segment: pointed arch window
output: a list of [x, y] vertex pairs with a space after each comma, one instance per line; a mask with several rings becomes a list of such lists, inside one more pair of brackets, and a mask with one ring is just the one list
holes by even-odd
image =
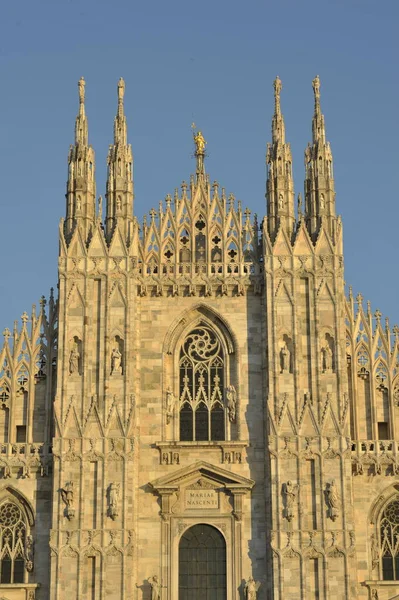
[[192, 330], [186, 337], [180, 350], [179, 365], [180, 441], [219, 441], [225, 439], [225, 412], [223, 398], [225, 362], [221, 343], [215, 332], [209, 326], [201, 325]]
[[382, 580], [399, 580], [399, 497], [395, 497], [385, 508], [382, 513], [380, 521], [380, 555], [382, 570]]
[[26, 525], [24, 517], [19, 507], [14, 502], [6, 501], [0, 505], [0, 583], [5, 584], [20, 583], [24, 583], [25, 563]]

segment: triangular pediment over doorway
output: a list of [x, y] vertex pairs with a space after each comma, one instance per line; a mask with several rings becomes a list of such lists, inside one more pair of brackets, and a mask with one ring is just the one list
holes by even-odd
[[185, 485], [192, 480], [204, 480], [229, 490], [235, 490], [250, 491], [255, 483], [253, 480], [238, 475], [218, 466], [203, 461], [199, 461], [189, 466], [175, 471], [150, 483], [151, 487], [157, 492], [168, 491], [172, 492], [179, 489], [181, 485]]

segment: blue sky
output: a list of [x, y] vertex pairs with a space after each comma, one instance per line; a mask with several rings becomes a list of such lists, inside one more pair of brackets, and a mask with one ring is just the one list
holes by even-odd
[[140, 218], [193, 172], [191, 124], [194, 120], [204, 133], [208, 143], [207, 172], [261, 217], [265, 212], [265, 145], [269, 141], [273, 102], [273, 80], [278, 73], [283, 82], [282, 103], [288, 140], [292, 144], [296, 193], [303, 190], [303, 150], [310, 139], [313, 104], [311, 81], [317, 73], [321, 79], [322, 107], [334, 157], [338, 212], [343, 215], [346, 281], [394, 322], [399, 322], [399, 282], [397, 265], [399, 198], [397, 185], [399, 126], [398, 34], [399, 4], [396, 0], [265, 1], [207, 0], [198, 3], [180, 0], [138, 2], [133, 0], [24, 0], [2, 3], [0, 25], [0, 125], [1, 223], [0, 332], [57, 283], [58, 223], [65, 210], [66, 162], [69, 144], [73, 142], [74, 121], [77, 110], [77, 79], [85, 76], [90, 141], [96, 152], [97, 194], [104, 194], [107, 148], [112, 139], [113, 118], [116, 110], [116, 83], [121, 75], [126, 81], [125, 105], [135, 162], [135, 213]]

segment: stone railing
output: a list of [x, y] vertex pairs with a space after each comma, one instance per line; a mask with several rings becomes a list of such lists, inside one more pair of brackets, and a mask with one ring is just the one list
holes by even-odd
[[351, 451], [353, 470], [353, 474], [357, 475], [368, 474], [378, 475], [383, 474], [388, 474], [395, 475], [399, 474], [399, 443], [394, 440], [351, 440]]
[[29, 478], [32, 473], [38, 473], [42, 476], [48, 475], [49, 470], [51, 463], [51, 445], [43, 443], [2, 443], [0, 446], [0, 466], [1, 478], [5, 479], [15, 477]]

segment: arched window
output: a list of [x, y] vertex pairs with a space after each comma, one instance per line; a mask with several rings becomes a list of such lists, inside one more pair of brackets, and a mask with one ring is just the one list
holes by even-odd
[[225, 412], [223, 403], [224, 373], [225, 366], [222, 346], [214, 331], [207, 326], [201, 325], [190, 332], [182, 345], [179, 358], [180, 378], [179, 396], [180, 412], [180, 441], [194, 441], [225, 440]]
[[399, 580], [399, 498], [398, 496], [385, 507], [380, 520], [380, 555], [382, 563], [382, 578], [385, 580]]
[[201, 600], [205, 599], [226, 600], [227, 595], [226, 582], [226, 543], [221, 533], [215, 528], [206, 524], [198, 524], [185, 531], [179, 543], [179, 600]]
[[5, 501], [0, 507], [0, 584], [24, 583], [25, 561], [26, 526], [24, 517], [19, 507], [14, 502]]

